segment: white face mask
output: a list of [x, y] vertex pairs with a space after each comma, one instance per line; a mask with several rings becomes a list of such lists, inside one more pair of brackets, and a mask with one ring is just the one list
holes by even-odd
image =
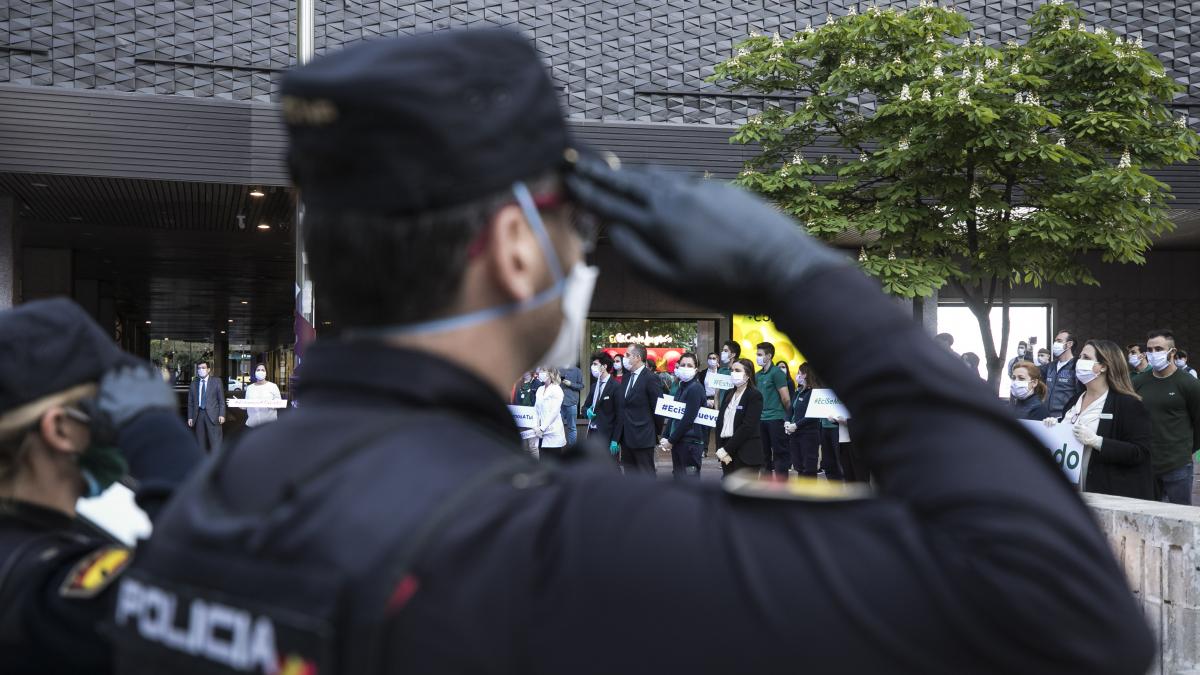
[[1175, 359], [1174, 364], [1179, 368], [1186, 368], [1187, 364], [1186, 360], [1180, 359]]
[[1048, 363], [1049, 359], [1046, 355], [1041, 355], [1037, 357], [1037, 361], [1039, 365], [1045, 365]]
[[1013, 381], [1010, 388], [1011, 394], [1014, 398], [1021, 400], [1028, 398], [1032, 392], [1029, 381]]
[[266, 372], [263, 370], [257, 370], [255, 373], [255, 381], [264, 381], [266, 378]]
[[1018, 347], [1017, 352], [1018, 356], [1025, 356], [1026, 352], [1026, 348], [1022, 347]]
[[614, 369], [618, 371], [623, 370], [624, 366], [624, 357], [614, 360]]
[[731, 353], [726, 351], [722, 351], [720, 355], [720, 360], [722, 364], [729, 364], [731, 357]]
[[675, 374], [681, 381], [686, 382], [690, 381], [696, 376], [696, 369], [692, 367], [677, 366], [675, 369]]
[[801, 388], [806, 387], [807, 383], [806, 381], [806, 377], [802, 375], [798, 375], [796, 379], [797, 386]]
[[1138, 355], [1130, 355], [1128, 358], [1128, 362], [1130, 366], [1135, 368], [1140, 365], [1140, 359]]
[[627, 356], [623, 356], [621, 359], [621, 364], [624, 370], [629, 370], [632, 368], [631, 363], [631, 359]]
[[1065, 343], [1055, 341], [1052, 346], [1052, 354], [1057, 357], [1064, 353], [1066, 349]]
[[602, 369], [600, 365], [594, 364], [590, 368], [593, 378], [601, 378]]
[[1096, 366], [1097, 362], [1093, 360], [1079, 359], [1076, 363], [1076, 376], [1079, 381], [1085, 385], [1096, 379], [1099, 375], [1092, 369]]
[[769, 365], [769, 362], [766, 356], [758, 356], [756, 360], [759, 367], [765, 367]]
[[709, 360], [708, 358], [708, 365], [710, 368], [714, 368], [718, 367], [718, 359], [714, 358], [710, 358]]
[[538, 380], [544, 384], [548, 383], [550, 379], [549, 373], [545, 372], [539, 372], [537, 376]]
[[519, 205], [536, 238], [556, 282], [526, 301], [497, 306], [439, 319], [400, 325], [346, 330], [346, 337], [379, 338], [406, 335], [440, 333], [488, 322], [511, 315], [531, 311], [559, 298], [563, 317], [554, 341], [543, 356], [534, 362], [552, 367], [566, 367], [577, 361], [585, 323], [599, 269], [576, 262], [564, 277], [558, 256], [526, 185], [518, 182], [511, 188]]
[[1151, 366], [1156, 371], [1160, 371], [1165, 369], [1169, 366], [1171, 361], [1167, 351], [1163, 351], [1159, 352], [1148, 352], [1147, 357]]
[[735, 387], [739, 387], [746, 383], [746, 375], [741, 372], [734, 372], [729, 375]]

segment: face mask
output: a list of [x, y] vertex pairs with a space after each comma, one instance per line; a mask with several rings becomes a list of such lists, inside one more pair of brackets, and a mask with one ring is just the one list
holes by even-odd
[[1015, 398], [1023, 400], [1029, 397], [1032, 391], [1029, 385], [1031, 383], [1024, 381], [1012, 381], [1010, 388], [1011, 395]]
[[1065, 343], [1055, 342], [1052, 346], [1052, 354], [1057, 357], [1064, 353], [1066, 349]]
[[723, 351], [720, 355], [720, 360], [722, 364], [729, 364], [731, 357], [731, 353]]
[[262, 381], [266, 379], [266, 371], [256, 371], [254, 376], [256, 381]]
[[708, 366], [711, 368], [716, 368], [718, 365], [718, 359], [714, 358], [710, 358], [709, 360], [708, 358]]
[[601, 377], [601, 372], [602, 370], [600, 366], [595, 364], [591, 366], [591, 373], [593, 378], [597, 378]]
[[1037, 360], [1039, 365], [1045, 365], [1048, 363], [1049, 359], [1046, 355], [1042, 355], [1037, 358]]
[[807, 383], [806, 381], [806, 377], [802, 375], [797, 377], [796, 382], [797, 386], [802, 388], [806, 387]]
[[1160, 371], [1166, 369], [1170, 363], [1170, 360], [1166, 351], [1160, 352], [1148, 352], [1147, 357], [1151, 366], [1156, 371]]
[[746, 383], [746, 375], [741, 372], [733, 372], [730, 376], [733, 383], [735, 387], [739, 387]]
[[760, 367], [765, 367], [769, 365], [769, 362], [765, 356], [758, 356], [756, 359], [757, 365]]
[[1128, 358], [1128, 362], [1130, 366], [1135, 368], [1139, 366], [1140, 362], [1139, 356], [1135, 355], [1130, 355]]
[[208, 373], [206, 369], [198, 369], [197, 373], [200, 378], [206, 378]]
[[621, 360], [621, 364], [624, 370], [631, 370], [631, 362], [629, 356], [623, 356]]
[[693, 367], [684, 367], [680, 366], [675, 368], [675, 374], [681, 381], [686, 382], [691, 381], [695, 376], [697, 370]]
[[349, 338], [380, 338], [404, 335], [439, 333], [488, 322], [515, 314], [527, 312], [559, 299], [563, 316], [556, 338], [545, 354], [535, 362], [554, 367], [567, 367], [577, 360], [584, 327], [598, 272], [597, 268], [577, 263], [564, 275], [560, 261], [527, 187], [524, 183], [516, 182], [511, 189], [537, 240], [554, 278], [554, 284], [525, 301], [506, 304], [436, 320], [386, 327], [346, 330], [345, 335]]
[[1174, 364], [1179, 368], [1186, 368], [1187, 363], [1186, 360], [1180, 359], [1175, 359]]
[[1076, 363], [1076, 377], [1081, 383], [1086, 385], [1097, 378], [1098, 374], [1093, 369], [1097, 362], [1092, 360], [1079, 359]]
[[1017, 352], [1018, 356], [1025, 356], [1027, 350], [1023, 347], [1018, 347]]
[[548, 373], [544, 372], [540, 372], [538, 375], [538, 380], [544, 384], [549, 382], [550, 378]]

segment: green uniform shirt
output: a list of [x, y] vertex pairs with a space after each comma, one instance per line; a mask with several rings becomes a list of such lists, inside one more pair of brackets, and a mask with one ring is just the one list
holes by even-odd
[[1134, 385], [1151, 417], [1153, 428], [1151, 455], [1155, 473], [1160, 474], [1184, 466], [1192, 459], [1192, 455], [1200, 446], [1200, 382], [1178, 368], [1172, 376], [1159, 378], [1150, 373], [1139, 374], [1133, 379]]
[[760, 370], [756, 375], [756, 385], [763, 397], [763, 409], [761, 421], [782, 420], [786, 419], [786, 413], [779, 392], [779, 388], [786, 388], [786, 379], [781, 370], [773, 365], [768, 368]]

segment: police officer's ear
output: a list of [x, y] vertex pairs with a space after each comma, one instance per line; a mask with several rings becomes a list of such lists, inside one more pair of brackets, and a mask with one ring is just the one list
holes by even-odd
[[53, 406], [40, 417], [37, 427], [38, 434], [43, 444], [54, 453], [76, 454], [86, 449], [90, 439], [90, 432], [86, 424], [72, 417], [64, 406]]
[[484, 260], [492, 278], [485, 280], [490, 287], [503, 294], [510, 300], [521, 301], [530, 299], [546, 286], [550, 275], [543, 252], [532, 227], [527, 221], [520, 207], [514, 203], [503, 206], [495, 213], [486, 226], [487, 230], [484, 234], [484, 243], [479, 254]]

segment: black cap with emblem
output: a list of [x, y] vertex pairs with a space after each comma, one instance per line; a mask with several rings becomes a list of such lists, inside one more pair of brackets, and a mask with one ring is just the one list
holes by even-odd
[[290, 133], [289, 162], [293, 181], [301, 189], [306, 208], [317, 212], [340, 211], [401, 215], [441, 209], [488, 196], [521, 181], [567, 165], [578, 153], [568, 134], [554, 87], [531, 43], [519, 34], [499, 27], [448, 31], [370, 41], [318, 59], [287, 74], [282, 85], [283, 114]]

